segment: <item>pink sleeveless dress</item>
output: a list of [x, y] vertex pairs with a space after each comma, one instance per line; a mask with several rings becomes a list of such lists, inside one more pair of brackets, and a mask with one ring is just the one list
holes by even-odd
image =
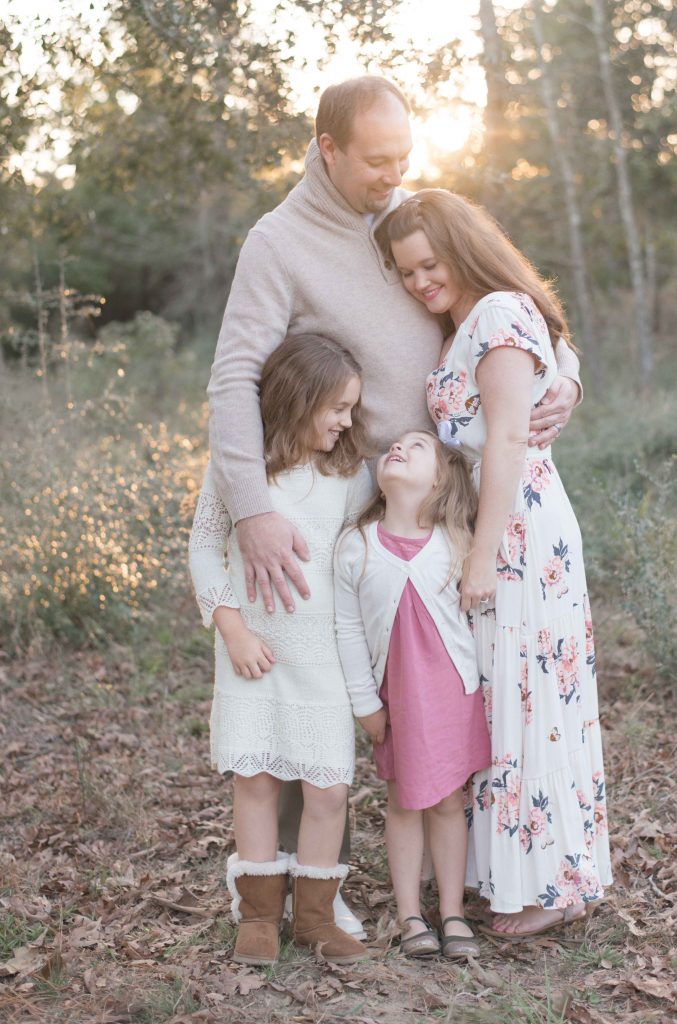
[[[460, 676], [448, 654], [433, 620], [409, 579], [404, 589], [393, 625], [384, 678], [379, 694], [387, 711], [389, 722], [383, 744], [373, 746], [378, 778], [395, 781], [399, 803], [404, 809], [420, 810], [433, 806], [464, 784], [473, 772], [488, 767], [491, 761], [490, 744], [481, 691], [466, 695]], [[423, 548], [430, 538], [410, 539], [391, 534], [378, 524], [378, 539], [388, 550], [407, 562]]]

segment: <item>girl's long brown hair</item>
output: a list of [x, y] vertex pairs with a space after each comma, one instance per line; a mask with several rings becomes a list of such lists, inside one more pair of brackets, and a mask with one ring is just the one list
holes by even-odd
[[361, 367], [349, 351], [333, 340], [319, 335], [305, 334], [288, 337], [273, 351], [264, 364], [259, 385], [260, 404], [264, 435], [264, 452], [269, 479], [312, 458], [315, 466], [321, 474], [348, 476], [354, 473], [367, 453], [367, 433], [360, 398], [351, 411], [352, 427], [341, 433], [331, 452], [317, 452], [314, 447], [315, 420], [318, 413], [338, 398], [351, 377], [361, 377]]
[[478, 299], [494, 291], [523, 292], [531, 297], [546, 321], [553, 347], [561, 336], [570, 344], [568, 324], [561, 304], [552, 285], [541, 276], [525, 255], [514, 246], [488, 211], [459, 195], [440, 189], [423, 189], [402, 204], [387, 216], [377, 230], [376, 237], [383, 251], [392, 260], [391, 242], [405, 239], [419, 230], [423, 231], [437, 257], [449, 268], [463, 290]]
[[[444, 445], [433, 431], [415, 431], [430, 436], [434, 441], [439, 481], [432, 493], [421, 505], [418, 516], [418, 525], [422, 528], [440, 525], [446, 533], [452, 558], [447, 584], [460, 568], [471, 547], [478, 505], [478, 495], [472, 479], [468, 463], [459, 448]], [[378, 491], [357, 517], [354, 528], [359, 530], [366, 544], [365, 527], [371, 523], [385, 518], [386, 498]]]

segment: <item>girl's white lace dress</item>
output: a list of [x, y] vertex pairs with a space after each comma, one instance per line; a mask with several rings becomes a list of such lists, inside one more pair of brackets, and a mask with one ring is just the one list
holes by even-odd
[[353, 477], [323, 476], [307, 464], [285, 472], [269, 485], [273, 508], [297, 527], [310, 547], [310, 561], [301, 564], [312, 595], [306, 602], [295, 593], [295, 613], [287, 613], [278, 600], [272, 615], [265, 610], [259, 594], [254, 604], [247, 600], [243, 566], [230, 516], [217, 491], [210, 463], [199, 498], [190, 539], [190, 569], [204, 625], [212, 625], [212, 614], [217, 605], [239, 608], [246, 625], [269, 645], [277, 662], [262, 679], [249, 681], [235, 675], [221, 634], [215, 630], [215, 684], [210, 726], [212, 764], [221, 772], [232, 771], [247, 777], [264, 771], [284, 780], [303, 779], [321, 788], [340, 783], [351, 784], [354, 770], [354, 728], [352, 711], [338, 654], [335, 632], [332, 560], [336, 539], [373, 493], [373, 483], [365, 465]]

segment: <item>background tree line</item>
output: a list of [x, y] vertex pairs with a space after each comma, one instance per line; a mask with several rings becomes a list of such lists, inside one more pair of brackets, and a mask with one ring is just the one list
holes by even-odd
[[[293, 107], [289, 78], [295, 31], [265, 33], [254, 7], [224, 0], [106, 0], [106, 19], [98, 37], [76, 16], [67, 28], [42, 29], [43, 63], [31, 76], [20, 70], [11, 0], [0, 38], [1, 85], [0, 227], [6, 246], [0, 320], [5, 358], [17, 358], [27, 337], [35, 356], [37, 265], [44, 289], [58, 287], [59, 277], [80, 294], [104, 296], [103, 321], [129, 318], [145, 308], [180, 323], [186, 340], [199, 329], [216, 329], [241, 241], [250, 223], [276, 203], [298, 177], [313, 122]], [[507, 13], [488, 0], [478, 4], [479, 57], [468, 58], [457, 39], [424, 53], [395, 42], [391, 25], [403, 0], [285, 1], [275, 10], [279, 24], [311, 20], [323, 26], [328, 54], [338, 43], [338, 29], [347, 26], [367, 69], [411, 82], [411, 67], [419, 71], [412, 101], [423, 114], [479, 60], [488, 84], [483, 133], [475, 133], [461, 151], [439, 156], [439, 176], [426, 182], [460, 191], [484, 202], [542, 270], [558, 279], [595, 387], [605, 383], [606, 343], [621, 351], [648, 385], [675, 295], [666, 292], [676, 247], [671, 217], [675, 188], [674, 18], [668, 0], [531, 0]], [[54, 139], [60, 132], [68, 137], [67, 165], [26, 181], [20, 162], [37, 138]]]
[[[218, 0], [101, 0], [98, 23], [73, 14], [27, 26], [18, 0], [6, 0], [8, 16], [0, 29], [0, 231], [3, 273], [0, 288], [0, 643], [22, 652], [40, 642], [149, 644], [165, 634], [173, 644], [195, 644], [184, 560], [187, 532], [206, 457], [206, 385], [218, 327], [241, 242], [252, 222], [278, 202], [299, 177], [313, 119], [294, 105], [300, 50], [309, 24], [323, 41], [323, 61], [345, 46], [357, 47], [364, 68], [401, 82], [421, 117], [443, 108], [479, 68], [487, 84], [487, 102], [463, 149], [451, 152], [440, 137], [436, 174], [416, 183], [449, 187], [485, 203], [542, 271], [557, 279], [582, 353], [586, 399], [557, 446], [557, 460], [582, 525], [591, 585], [607, 610], [612, 636], [644, 637], [654, 665], [674, 672], [677, 644], [665, 621], [674, 620], [675, 585], [669, 567], [677, 553], [671, 459], [674, 448], [671, 347], [677, 290], [674, 280], [675, 68], [673, 17], [668, 0], [532, 0], [506, 11], [486, 0], [478, 4], [474, 39], [439, 39], [427, 50], [406, 41], [394, 26], [409, 0], [282, 0], [265, 22], [260, 5]], [[29, 30], [42, 49], [35, 71], [17, 49]], [[163, 633], [162, 623], [175, 622], [180, 607], [186, 628]], [[40, 148], [59, 157], [40, 163]]]

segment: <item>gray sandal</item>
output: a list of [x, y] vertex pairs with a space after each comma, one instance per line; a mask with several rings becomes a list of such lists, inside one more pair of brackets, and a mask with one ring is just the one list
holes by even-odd
[[[473, 929], [464, 917], [452, 916], [447, 918], [442, 922], [441, 933], [441, 949], [442, 955], [448, 958], [458, 958], [472, 956], [479, 956], [480, 952], [480, 948]], [[453, 921], [461, 922], [473, 932], [470, 936], [466, 935], [445, 935], [444, 931], [446, 924]]]
[[403, 925], [410, 921], [418, 921], [425, 925], [426, 930], [413, 935], [400, 941], [400, 952], [407, 957], [418, 958], [426, 958], [438, 954], [440, 950], [440, 942], [436, 932], [425, 918], [414, 915], [406, 918], [402, 923]]

